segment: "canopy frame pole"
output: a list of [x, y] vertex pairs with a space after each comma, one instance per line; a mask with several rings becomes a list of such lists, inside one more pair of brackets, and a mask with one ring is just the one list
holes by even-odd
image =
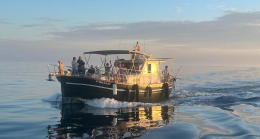
[[90, 54], [88, 59], [86, 59], [86, 63], [88, 66], [89, 69], [89, 63], [88, 65], [89, 61], [91, 54]]
[[174, 60], [172, 60], [172, 73], [174, 76]]
[[160, 73], [160, 60], [158, 58], [158, 66], [157, 67], [158, 73], [156, 82], [158, 82], [158, 77], [160, 81], [160, 75], [159, 77]]
[[87, 60], [85, 54], [83, 54], [86, 62], [87, 62]]
[[99, 55], [101, 60], [101, 64], [100, 69], [101, 69], [107, 56], [107, 54], [104, 59], [104, 61], [101, 56], [102, 55]]

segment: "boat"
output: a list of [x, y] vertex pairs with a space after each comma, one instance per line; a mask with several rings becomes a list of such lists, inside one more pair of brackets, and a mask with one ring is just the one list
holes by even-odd
[[[174, 89], [178, 74], [180, 74], [180, 68], [175, 75], [173, 63], [174, 58], [151, 58], [151, 55], [135, 50], [102, 50], [98, 51], [91, 51], [83, 53], [85, 58], [86, 65], [85, 70], [90, 69], [90, 60], [91, 56], [96, 55], [100, 56], [101, 62], [99, 70], [98, 68], [99, 73], [96, 72], [90, 76], [85, 72], [82, 74], [72, 75], [72, 70], [70, 66], [64, 66], [60, 60], [58, 65], [54, 64], [48, 64], [49, 74], [49, 78], [48, 80], [52, 81], [51, 77], [55, 76], [61, 85], [62, 99], [62, 103], [81, 103], [84, 99], [88, 99], [111, 98], [120, 101], [154, 103], [160, 102], [169, 98], [172, 89]], [[109, 73], [105, 73], [104, 66], [105, 61], [108, 56], [116, 56], [114, 63], [118, 65], [125, 65], [125, 72], [121, 74], [114, 75], [111, 71]], [[171, 69], [167, 70], [168, 74], [167, 75], [163, 74], [164, 70], [159, 68], [164, 65], [162, 64], [169, 62], [172, 64]], [[50, 70], [50, 65], [54, 66], [54, 70], [52, 73]], [[119, 56], [124, 56], [124, 59], [120, 59]]]

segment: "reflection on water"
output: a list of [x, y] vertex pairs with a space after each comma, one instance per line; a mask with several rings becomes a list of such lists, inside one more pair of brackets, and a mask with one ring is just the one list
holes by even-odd
[[96, 108], [88, 106], [76, 105], [62, 105], [60, 124], [47, 126], [49, 138], [63, 138], [82, 137], [105, 138], [131, 138], [140, 137], [147, 133], [148, 130], [168, 125], [173, 123], [174, 106], [164, 106], [142, 107], [126, 108], [108, 109]]

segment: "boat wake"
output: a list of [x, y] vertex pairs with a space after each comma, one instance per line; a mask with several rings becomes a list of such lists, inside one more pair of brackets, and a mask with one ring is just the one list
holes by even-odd
[[[91, 99], [93, 100], [87, 99], [78, 99], [84, 102], [85, 104], [93, 107], [104, 108], [125, 108], [129, 107], [144, 106], [148, 106], [146, 107], [153, 106], [159, 106], [163, 104], [159, 103], [150, 103], [132, 102], [124, 102], [118, 101], [114, 99], [106, 98], [103, 98], [99, 99]], [[61, 93], [56, 93], [48, 97], [43, 98], [42, 101], [47, 102], [54, 102], [61, 103], [62, 101], [62, 97]]]
[[158, 103], [149, 103], [133, 102], [124, 102], [118, 101], [114, 99], [106, 98], [101, 98], [101, 99], [85, 100], [84, 99], [85, 104], [86, 104], [93, 107], [106, 108], [123, 108], [128, 107], [145, 106], [158, 106], [162, 104]]
[[62, 101], [62, 97], [61, 93], [56, 93], [51, 96], [43, 98], [42, 101], [47, 102], [61, 102]]
[[190, 75], [183, 78], [180, 82], [176, 83], [176, 89], [171, 93], [179, 97], [176, 99], [170, 99], [169, 101], [175, 105], [202, 105], [221, 106], [226, 105], [224, 106], [234, 105], [242, 103], [252, 103], [247, 101], [253, 99], [258, 99], [260, 96], [260, 79], [259, 81], [260, 75], [260, 69], [256, 68], [249, 68], [241, 70], [232, 70], [213, 72], [209, 72], [200, 74]]

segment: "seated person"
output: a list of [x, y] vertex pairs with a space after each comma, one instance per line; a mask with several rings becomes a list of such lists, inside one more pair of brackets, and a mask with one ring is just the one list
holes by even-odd
[[90, 77], [95, 73], [95, 69], [93, 65], [92, 64], [89, 70], [88, 68], [88, 72], [87, 76]]
[[99, 66], [96, 66], [95, 69], [96, 69], [95, 72], [97, 74], [96, 78], [101, 78], [101, 72]]

